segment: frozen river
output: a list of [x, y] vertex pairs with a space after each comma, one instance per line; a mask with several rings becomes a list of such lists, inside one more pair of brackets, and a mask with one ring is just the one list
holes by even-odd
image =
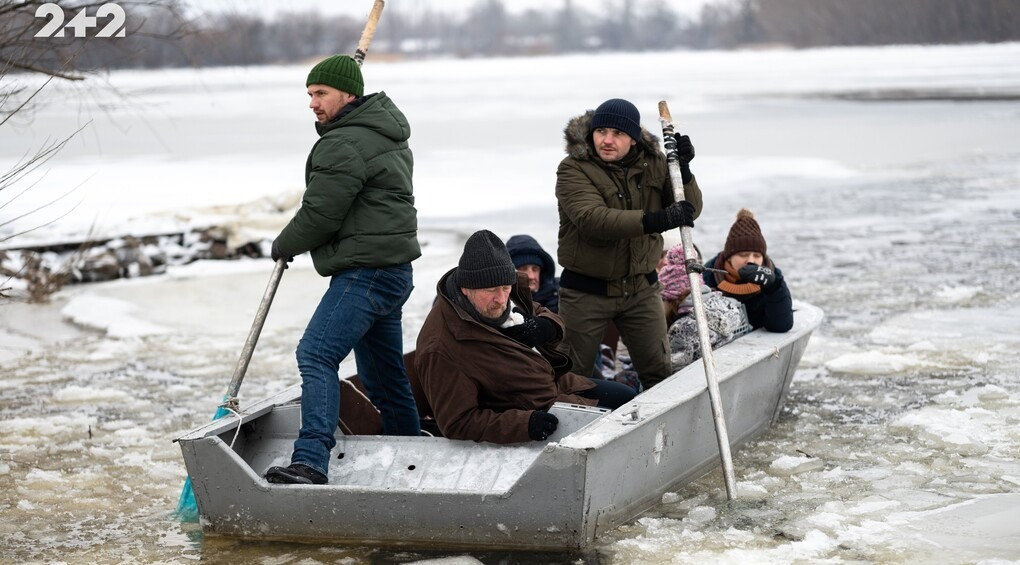
[[[752, 208], [795, 297], [824, 308], [827, 319], [812, 338], [777, 426], [734, 456], [739, 499], [727, 504], [718, 471], [665, 497], [661, 505], [601, 539], [594, 550], [580, 555], [406, 551], [245, 541], [203, 536], [195, 525], [177, 523], [172, 514], [185, 470], [173, 437], [208, 420], [224, 391], [272, 266], [268, 260], [196, 263], [157, 277], [67, 288], [46, 305], [5, 304], [0, 310], [0, 549], [9, 561], [125, 562], [394, 563], [447, 557], [450, 562], [736, 563], [810, 561], [956, 563], [1020, 559], [1020, 246], [1020, 44], [992, 46], [623, 55], [365, 65], [369, 91], [381, 84], [410, 117], [425, 256], [415, 263], [416, 289], [405, 311], [405, 344], [410, 348], [432, 300], [436, 278], [455, 264], [465, 234], [485, 226], [503, 237], [529, 232], [554, 251], [556, 219], [552, 186], [566, 119], [612, 96], [631, 98], [642, 111], [646, 128], [655, 128], [655, 103], [664, 97], [698, 149], [693, 168], [705, 194], [705, 211], [693, 234], [707, 254], [719, 249], [738, 208]], [[60, 237], [95, 224], [110, 232], [164, 223], [200, 222], [214, 214], [207, 207], [299, 193], [304, 157], [314, 135], [304, 99], [302, 67], [117, 73], [109, 80], [131, 94], [121, 109], [98, 113], [105, 95], [39, 108], [32, 123], [0, 131], [0, 167], [49, 138], [68, 134], [83, 114], [96, 121], [55, 159], [39, 193], [84, 180], [80, 210], [35, 238]], [[326, 283], [300, 257], [286, 273], [241, 392], [242, 405], [298, 382], [293, 348]], [[256, 217], [229, 207], [214, 212], [240, 224], [276, 230], [286, 218]], [[613, 80], [599, 80], [602, 68], [623, 68]]]

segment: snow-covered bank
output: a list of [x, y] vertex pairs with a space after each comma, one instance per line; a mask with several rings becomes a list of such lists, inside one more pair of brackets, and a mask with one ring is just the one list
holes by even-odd
[[[56, 293], [48, 304], [7, 303], [0, 307], [0, 336], [4, 337], [0, 352], [0, 362], [13, 360], [32, 353], [39, 353], [90, 333], [117, 339], [128, 339], [160, 334], [206, 334], [221, 339], [239, 338], [238, 349], [251, 323], [272, 269], [271, 260], [242, 258], [234, 261], [201, 260], [183, 265], [168, 265], [163, 275], [71, 286]], [[416, 290], [409, 301], [405, 318], [405, 340], [412, 345], [433, 297], [435, 284], [444, 272], [456, 264], [463, 241], [470, 232], [453, 226], [443, 229], [424, 229], [420, 234], [424, 257], [414, 263]], [[265, 326], [267, 332], [299, 329], [307, 322], [328, 281], [315, 272], [307, 254], [296, 258], [286, 271]]]
[[[930, 120], [931, 102], [858, 104], [812, 97], [852, 91], [967, 89], [991, 93], [1020, 92], [1020, 44], [938, 47], [899, 47], [795, 51], [681, 52], [486, 60], [446, 60], [365, 65], [369, 90], [383, 89], [398, 103], [412, 125], [417, 205], [423, 217], [466, 216], [533, 205], [554, 206], [551, 182], [562, 154], [562, 129], [568, 119], [612, 96], [632, 99], [642, 111], [645, 128], [657, 133], [656, 102], [666, 98], [680, 127], [692, 136], [698, 151], [696, 173], [712, 193], [761, 188], [771, 179], [812, 169], [830, 176], [895, 164], [1020, 151], [1020, 141], [1015, 134], [1016, 104], [957, 104]], [[65, 137], [90, 118], [94, 121], [53, 159], [36, 187], [12, 205], [12, 211], [28, 210], [80, 184], [80, 188], [52, 209], [1, 228], [9, 233], [54, 218], [80, 200], [79, 209], [49, 229], [26, 234], [24, 240], [85, 233], [94, 225], [100, 237], [131, 224], [131, 234], [187, 229], [199, 222], [197, 209], [250, 202], [263, 198], [295, 198], [302, 192], [304, 159], [315, 135], [303, 87], [305, 67], [274, 67], [114, 72], [107, 81], [121, 92], [115, 95], [92, 85], [52, 84], [43, 92], [66, 103], [41, 105], [29, 123], [6, 125], [18, 134], [0, 137], [0, 171], [51, 139]], [[603, 80], [607, 69], [614, 69], [614, 81]]]

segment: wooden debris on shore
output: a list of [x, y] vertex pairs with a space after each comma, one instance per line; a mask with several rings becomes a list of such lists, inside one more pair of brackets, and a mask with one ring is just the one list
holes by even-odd
[[265, 257], [269, 255], [271, 240], [248, 241], [230, 247], [228, 229], [214, 226], [173, 233], [148, 234], [140, 236], [132, 235], [96, 240], [87, 239], [62, 241], [0, 250], [0, 281], [8, 280], [3, 286], [25, 296], [28, 301], [40, 302], [66, 284], [107, 281], [122, 278], [132, 278], [164, 273], [169, 265], [184, 265], [200, 259], [229, 260], [245, 257]]

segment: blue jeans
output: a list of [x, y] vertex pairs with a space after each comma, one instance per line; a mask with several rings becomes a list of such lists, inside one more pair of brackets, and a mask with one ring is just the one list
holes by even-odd
[[290, 462], [303, 464], [328, 475], [329, 455], [336, 443], [334, 434], [338, 424], [340, 403], [339, 364], [354, 350], [358, 373], [370, 399], [380, 412], [384, 434], [417, 436], [420, 432], [418, 412], [403, 362], [401, 309], [413, 289], [411, 264], [387, 268], [352, 268], [333, 275], [328, 288], [311, 319], [297, 347], [298, 368], [302, 378], [301, 427]]

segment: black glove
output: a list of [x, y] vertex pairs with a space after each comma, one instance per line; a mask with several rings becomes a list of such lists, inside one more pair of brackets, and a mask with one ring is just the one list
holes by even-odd
[[774, 283], [775, 279], [775, 275], [772, 269], [752, 263], [748, 263], [738, 270], [739, 281], [743, 283], [753, 283], [759, 285], [764, 289]]
[[529, 347], [534, 347], [552, 340], [556, 337], [557, 333], [555, 324], [550, 319], [539, 317], [532, 317], [527, 319], [524, 323], [500, 329], [503, 334]]
[[681, 179], [683, 184], [689, 184], [693, 178], [693, 175], [690, 169], [690, 162], [695, 158], [695, 149], [688, 135], [674, 134], [677, 147], [677, 151], [680, 163]]
[[695, 158], [695, 149], [688, 135], [673, 134], [676, 142], [678, 156], [682, 166], [687, 165]]
[[[279, 245], [278, 240], [274, 240], [271, 247], [271, 257], [274, 262], [278, 261], [282, 258], [284, 258], [284, 256], [280, 249]], [[285, 256], [288, 263], [293, 261], [293, 256]], [[286, 264], [284, 268], [287, 268]]]
[[557, 417], [543, 410], [536, 410], [530, 415], [528, 426], [528, 434], [531, 439], [537, 441], [544, 441], [556, 430], [558, 423]]
[[645, 234], [659, 233], [682, 226], [694, 227], [694, 205], [685, 200], [671, 204], [666, 209], [653, 212], [648, 212], [643, 215], [642, 220]]

